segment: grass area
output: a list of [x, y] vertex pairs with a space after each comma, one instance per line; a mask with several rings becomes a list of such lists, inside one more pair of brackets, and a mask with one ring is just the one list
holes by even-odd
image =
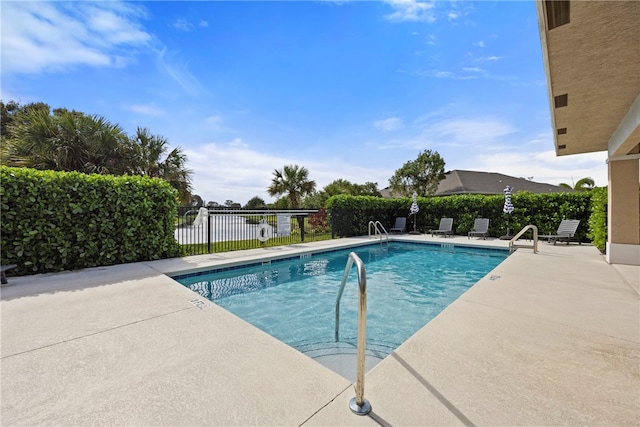
[[327, 240], [331, 240], [331, 231], [319, 232], [305, 233], [305, 238], [303, 242], [299, 233], [291, 235], [287, 237], [277, 237], [270, 239], [265, 242], [261, 242], [257, 239], [215, 242], [211, 242], [211, 249], [209, 252], [207, 243], [199, 244], [190, 244], [182, 245], [182, 249], [185, 256], [189, 255], [193, 255], [241, 250], [289, 245], [293, 244]]
[[[182, 245], [182, 251], [183, 255], [192, 255], [233, 251], [257, 248], [280, 246], [303, 243], [300, 234], [300, 228], [297, 216], [291, 216], [290, 220], [291, 226], [291, 235], [284, 237], [273, 237], [265, 242], [261, 242], [256, 238], [240, 240], [211, 241], [210, 246], [206, 243], [194, 243]], [[317, 222], [311, 223], [309, 217], [304, 217], [304, 221], [305, 237], [304, 242], [311, 242], [331, 239], [331, 233], [323, 223], [324, 228], [319, 228]], [[276, 214], [266, 213], [266, 219], [264, 215], [245, 215], [240, 212], [231, 214], [222, 214], [223, 216], [238, 217], [243, 217], [247, 225], [255, 225], [260, 223], [265, 218], [268, 224], [277, 229]], [[179, 229], [184, 228], [185, 233], [189, 233], [188, 225], [192, 224], [198, 213], [194, 211], [189, 213], [176, 217], [176, 225]], [[213, 221], [222, 221], [212, 223], [212, 227], [222, 226], [223, 228], [226, 224], [224, 218], [215, 218], [216, 214], [212, 214]]]

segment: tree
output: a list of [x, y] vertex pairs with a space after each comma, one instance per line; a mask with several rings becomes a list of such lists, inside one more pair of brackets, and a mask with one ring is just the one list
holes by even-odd
[[291, 207], [289, 199], [285, 196], [279, 198], [274, 202], [272, 203], [270, 207], [274, 209], [291, 209]]
[[198, 194], [194, 194], [191, 196], [191, 200], [189, 204], [189, 205], [195, 208], [199, 209], [199, 208], [204, 206], [204, 202], [200, 195], [196, 195]]
[[101, 116], [91, 116], [76, 112], [61, 111], [51, 116], [48, 107], [37, 104], [15, 114], [8, 129], [9, 139], [3, 142], [2, 159], [4, 164], [11, 166], [21, 166], [39, 169], [120, 175], [127, 172], [127, 160], [126, 135], [120, 127], [111, 123]]
[[181, 152], [180, 148], [175, 148], [167, 154], [168, 142], [165, 138], [160, 136], [151, 134], [147, 128], [142, 128], [138, 127], [135, 135], [129, 141], [131, 153], [130, 163], [130, 167], [133, 174], [147, 176], [155, 178], [161, 178], [169, 182], [171, 186], [178, 190], [179, 198], [182, 203], [189, 203], [191, 196], [191, 181], [190, 177], [191, 171], [186, 168], [186, 156]]
[[316, 185], [315, 181], [309, 180], [309, 173], [306, 168], [295, 165], [287, 165], [281, 170], [275, 170], [271, 185], [267, 189], [269, 196], [275, 196], [286, 195], [290, 203], [291, 209], [296, 209], [300, 207], [302, 197], [313, 192]]
[[573, 187], [566, 183], [560, 183], [559, 186], [566, 188], [571, 188], [579, 192], [588, 191], [592, 190], [595, 186], [595, 181], [589, 177], [585, 177], [577, 181]]
[[371, 182], [366, 182], [362, 185], [354, 184], [354, 195], [362, 195], [378, 197], [382, 197], [382, 196], [378, 188], [378, 184]]
[[6, 103], [0, 100], [0, 111], [1, 115], [0, 119], [1, 135], [2, 140], [5, 141], [12, 137], [11, 127], [17, 122], [20, 115], [32, 110], [44, 110], [48, 115], [50, 112], [50, 106], [42, 102], [34, 103], [30, 103], [25, 105], [21, 105], [17, 102], [12, 100]]
[[[314, 192], [316, 184], [315, 181], [309, 180], [309, 171], [304, 167], [300, 167], [297, 165], [287, 165], [281, 170], [274, 170], [272, 182], [267, 191], [272, 196], [286, 195], [291, 209], [298, 209], [301, 205], [301, 199], [305, 196]], [[304, 217], [298, 216], [297, 220], [301, 229], [303, 227]]]
[[377, 187], [377, 183], [367, 182], [363, 185], [349, 182], [348, 180], [342, 179], [337, 179], [326, 185], [321, 191], [314, 192], [304, 197], [302, 206], [306, 208], [317, 208], [324, 207], [329, 198], [336, 195], [348, 195], [357, 196], [364, 195], [378, 197], [382, 197]]
[[342, 179], [337, 179], [332, 182], [323, 188], [323, 190], [326, 194], [328, 198], [332, 196], [342, 194], [356, 196], [364, 195], [381, 197], [381, 196], [376, 183], [371, 182], [367, 182], [363, 185], [349, 182], [348, 180]]
[[429, 196], [436, 192], [439, 182], [445, 178], [444, 167], [445, 163], [437, 151], [426, 150], [419, 154], [416, 160], [406, 162], [400, 169], [396, 170], [394, 175], [389, 181], [392, 191], [403, 196], [408, 197], [415, 191], [420, 196]]
[[265, 201], [261, 198], [257, 196], [255, 196], [246, 203], [244, 207], [246, 209], [254, 209], [252, 210], [258, 209], [262, 209], [266, 207], [266, 205]]
[[[324, 191], [314, 191], [314, 192], [304, 197], [302, 201], [302, 207], [308, 209], [314, 209], [324, 207], [329, 197], [327, 195]], [[287, 203], [288, 206], [288, 200]]]
[[178, 190], [180, 200], [184, 205], [191, 202], [191, 171], [186, 168], [186, 157], [178, 147], [167, 153], [168, 147], [167, 140], [162, 137], [153, 135], [146, 129], [138, 128], [135, 136], [129, 138], [119, 125], [113, 124], [103, 117], [60, 108], [52, 110], [46, 103], [34, 103], [21, 106], [13, 101], [5, 104], [0, 101], [2, 117], [2, 145], [0, 153], [0, 160], [4, 165], [42, 169], [120, 175], [126, 174], [141, 175], [163, 179]]
[[577, 181], [574, 187], [575, 191], [588, 191], [592, 190], [595, 186], [595, 182], [592, 178], [588, 177], [586, 177]]
[[354, 188], [354, 184], [346, 180], [342, 179], [337, 179], [327, 185], [323, 188], [323, 192], [326, 194], [327, 198], [331, 197], [331, 196], [344, 194], [347, 195], [353, 195]]

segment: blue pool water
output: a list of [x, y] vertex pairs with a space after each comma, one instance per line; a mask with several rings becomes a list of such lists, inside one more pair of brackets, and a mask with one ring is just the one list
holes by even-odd
[[334, 339], [336, 298], [349, 254], [353, 250], [365, 264], [367, 283], [367, 349], [382, 359], [433, 318], [508, 256], [505, 250], [470, 248], [448, 245], [390, 242], [310, 255], [245, 267], [194, 275], [174, 276], [175, 280], [287, 344], [311, 356], [321, 355], [326, 348], [356, 347], [358, 286], [356, 267], [352, 269], [341, 300], [340, 323], [340, 343], [336, 344]]

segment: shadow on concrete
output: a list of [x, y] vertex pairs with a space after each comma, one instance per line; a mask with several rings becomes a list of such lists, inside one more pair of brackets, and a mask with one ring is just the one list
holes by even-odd
[[419, 373], [401, 357], [395, 352], [390, 355], [395, 359], [408, 371], [439, 401], [458, 419], [466, 426], [474, 426], [474, 423], [468, 418], [458, 409], [456, 407]]

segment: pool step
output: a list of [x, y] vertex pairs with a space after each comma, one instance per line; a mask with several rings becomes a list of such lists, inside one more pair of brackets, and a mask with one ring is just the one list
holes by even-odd
[[[294, 347], [306, 355], [337, 373], [350, 380], [355, 382], [357, 357], [357, 345], [354, 339], [345, 339], [344, 341], [336, 342], [332, 341], [318, 342], [298, 342]], [[367, 342], [365, 354], [365, 372], [367, 372], [397, 348], [399, 344], [393, 343], [371, 342]]]
[[[295, 346], [298, 350], [313, 358], [334, 354], [356, 354], [357, 350], [357, 345], [355, 340], [347, 340], [337, 342], [333, 341], [319, 342], [297, 343]], [[394, 344], [375, 342], [367, 342], [365, 355], [382, 359], [391, 353], [398, 345]]]

